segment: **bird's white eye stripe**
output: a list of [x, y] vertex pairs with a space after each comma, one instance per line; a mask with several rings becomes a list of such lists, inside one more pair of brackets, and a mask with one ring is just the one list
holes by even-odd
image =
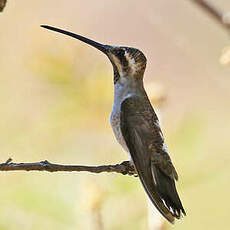
[[124, 57], [125, 56], [127, 61], [128, 61], [130, 69], [131, 67], [132, 73], [135, 73], [137, 69], [136, 66], [137, 68], [135, 58], [130, 55], [126, 50], [125, 53]]

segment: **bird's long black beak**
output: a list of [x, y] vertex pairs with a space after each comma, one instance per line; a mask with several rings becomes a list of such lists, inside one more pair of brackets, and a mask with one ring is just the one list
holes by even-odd
[[94, 47], [101, 51], [105, 54], [107, 55], [110, 48], [110, 46], [108, 45], [104, 45], [90, 39], [84, 37], [80, 35], [75, 34], [71, 32], [66, 31], [61, 29], [46, 25], [41, 25], [41, 27], [57, 32], [70, 36], [77, 39]]

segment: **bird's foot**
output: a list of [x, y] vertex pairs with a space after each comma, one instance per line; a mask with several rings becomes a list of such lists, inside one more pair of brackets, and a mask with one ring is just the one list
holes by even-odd
[[125, 168], [123, 172], [121, 173], [124, 175], [132, 175], [136, 177], [138, 177], [138, 175], [135, 168], [134, 163], [131, 161], [124, 161], [120, 164], [126, 167]]

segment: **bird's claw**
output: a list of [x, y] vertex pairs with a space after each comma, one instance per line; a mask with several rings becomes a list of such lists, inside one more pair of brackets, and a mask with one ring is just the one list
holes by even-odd
[[125, 168], [123, 172], [121, 173], [124, 175], [132, 175], [136, 177], [138, 177], [138, 175], [134, 166], [133, 162], [129, 161], [125, 161], [120, 164], [126, 167]]

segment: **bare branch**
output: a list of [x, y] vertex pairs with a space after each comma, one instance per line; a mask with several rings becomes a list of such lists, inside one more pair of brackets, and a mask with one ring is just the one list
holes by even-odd
[[74, 172], [72, 171], [80, 172], [84, 171], [85, 172], [97, 173], [108, 172], [112, 172], [119, 173], [125, 175], [132, 175], [136, 176], [136, 172], [132, 163], [128, 161], [125, 161], [119, 164], [113, 165], [91, 166], [72, 165], [68, 165], [54, 164], [47, 161], [47, 160], [39, 162], [31, 163], [13, 163], [11, 158], [9, 158], [5, 163], [1, 163], [0, 166], [0, 171], [39, 171], [58, 172], [62, 171], [69, 172]]
[[220, 25], [224, 27], [225, 29], [230, 30], [230, 17], [229, 12], [226, 13], [219, 9], [208, 1], [209, 0], [190, 0], [193, 2], [201, 8], [220, 24]]

